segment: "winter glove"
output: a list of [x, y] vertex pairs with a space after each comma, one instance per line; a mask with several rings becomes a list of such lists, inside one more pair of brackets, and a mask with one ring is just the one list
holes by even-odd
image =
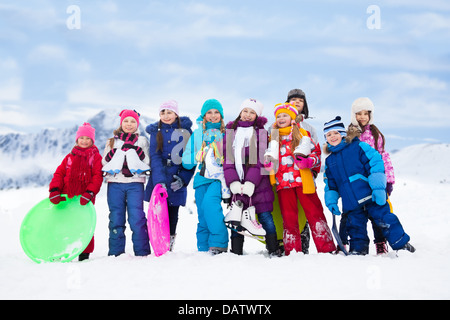
[[229, 188], [232, 194], [242, 194], [242, 185], [239, 181], [235, 181], [231, 183]]
[[90, 191], [87, 191], [83, 193], [80, 198], [80, 204], [84, 206], [85, 205], [90, 201], [91, 201], [94, 196], [94, 192]]
[[327, 206], [331, 213], [335, 215], [341, 215], [341, 213], [338, 206], [336, 205], [338, 204], [331, 204]]
[[62, 201], [66, 201], [66, 198], [62, 197], [61, 198], [61, 193], [58, 188], [54, 188], [50, 190], [50, 193], [49, 198], [52, 203], [56, 205], [60, 203]]
[[182, 180], [179, 176], [175, 175], [173, 175], [174, 180], [171, 184], [171, 189], [175, 192], [182, 188], [184, 184]]
[[393, 189], [393, 184], [391, 183], [387, 183], [386, 188], [386, 192], [389, 197], [392, 193]]
[[314, 161], [312, 158], [308, 157], [297, 156], [295, 160], [296, 165], [300, 168], [298, 169], [309, 169], [313, 167]]
[[381, 206], [385, 204], [386, 204], [386, 191], [383, 189], [375, 189], [377, 190], [373, 190], [372, 195], [372, 200], [377, 203], [377, 204]]
[[255, 188], [255, 184], [249, 181], [246, 181], [243, 185], [242, 189], [242, 193], [250, 197], [253, 195]]

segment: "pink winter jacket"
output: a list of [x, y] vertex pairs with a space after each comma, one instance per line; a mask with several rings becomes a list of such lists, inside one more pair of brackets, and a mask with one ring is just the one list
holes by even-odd
[[360, 140], [367, 143], [371, 146], [377, 150], [378, 150], [381, 155], [384, 162], [386, 178], [387, 178], [387, 183], [395, 184], [395, 179], [393, 166], [390, 157], [389, 153], [385, 150], [383, 148], [383, 138], [380, 136], [378, 139], [378, 145], [376, 149], [375, 144], [375, 140], [372, 134], [370, 129], [370, 125], [367, 125], [364, 129], [360, 136]]

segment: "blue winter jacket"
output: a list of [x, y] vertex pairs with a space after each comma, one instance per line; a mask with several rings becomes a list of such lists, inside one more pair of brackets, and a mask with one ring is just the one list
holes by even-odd
[[359, 140], [358, 138], [354, 138], [351, 143], [346, 143], [344, 139], [339, 145], [333, 147], [328, 144], [328, 150], [332, 153], [325, 159], [325, 171], [324, 175], [325, 187], [325, 202], [328, 208], [333, 204], [337, 204], [338, 198], [341, 197], [342, 201], [343, 212], [347, 212], [363, 206], [367, 203], [372, 201], [372, 196], [373, 192], [380, 192], [385, 198], [386, 178], [384, 171], [384, 163], [380, 154], [368, 144]]
[[[187, 117], [180, 117], [181, 128], [178, 128], [178, 120], [170, 125], [162, 123], [160, 129], [163, 139], [163, 150], [157, 150], [157, 137], [159, 121], [148, 126], [146, 130], [150, 135], [150, 144], [149, 151], [150, 157], [151, 175], [148, 181], [145, 194], [145, 200], [149, 201], [152, 192], [155, 185], [162, 182], [166, 185], [168, 193], [168, 204], [171, 206], [183, 206], [186, 204], [187, 190], [186, 188], [190, 181], [193, 175], [195, 170], [188, 170], [183, 167], [181, 161], [185, 145], [192, 133], [192, 121]], [[170, 185], [174, 180], [174, 175], [180, 176], [185, 186], [175, 192], [171, 189]]]

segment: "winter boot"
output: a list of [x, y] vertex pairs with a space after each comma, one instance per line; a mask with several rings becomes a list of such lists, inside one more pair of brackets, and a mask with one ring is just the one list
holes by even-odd
[[261, 224], [260, 225], [256, 219], [255, 211], [255, 207], [251, 206], [242, 212], [242, 216], [241, 225], [244, 228], [251, 234], [255, 236], [265, 236], [266, 232], [263, 228]]
[[310, 230], [308, 221], [306, 221], [306, 223], [300, 235], [301, 236], [302, 252], [305, 254], [309, 254], [310, 236]]
[[242, 201], [238, 200], [237, 201], [233, 201], [231, 205], [231, 209], [227, 214], [224, 219], [225, 224], [230, 224], [234, 226], [239, 226], [241, 221], [243, 208], [243, 204]]
[[276, 233], [274, 234], [267, 234], [265, 238], [266, 243], [266, 247], [268, 251], [270, 257], [281, 257], [282, 255], [282, 251], [279, 246], [279, 243], [277, 238], [277, 234]]
[[104, 167], [103, 165], [102, 171], [109, 173], [113, 175], [118, 173], [122, 170], [125, 159], [125, 153], [122, 149], [117, 149], [112, 158]]
[[407, 243], [406, 243], [404, 247], [399, 250], [406, 250], [412, 253], [414, 253], [416, 250], [409, 242]]
[[243, 236], [236, 236], [231, 238], [231, 252], [238, 255], [243, 255], [243, 246], [244, 240]]
[[172, 235], [170, 235], [170, 247], [169, 251], [172, 251], [173, 250], [174, 242], [175, 244], [176, 234]]
[[139, 157], [134, 149], [130, 149], [125, 152], [128, 167], [131, 173], [135, 173], [139, 174], [150, 170], [150, 167], [142, 161], [141, 161]]
[[227, 252], [227, 248], [217, 247], [210, 247], [208, 252], [212, 255], [216, 255]]
[[82, 261], [87, 260], [89, 259], [89, 255], [91, 254], [88, 253], [81, 253], [78, 258], [78, 261]]
[[379, 243], [375, 243], [376, 249], [376, 254], [379, 255], [385, 254], [388, 253], [388, 248], [386, 242], [377, 242]]

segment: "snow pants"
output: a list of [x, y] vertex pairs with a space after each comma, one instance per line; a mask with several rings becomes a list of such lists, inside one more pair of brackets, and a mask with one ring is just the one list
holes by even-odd
[[196, 235], [197, 237], [197, 247], [199, 251], [207, 251], [211, 248], [215, 248], [228, 249], [228, 230], [224, 222], [224, 216], [221, 202], [222, 200], [221, 182], [218, 180], [212, 180], [213, 182], [201, 185], [195, 188], [195, 197], [198, 214], [198, 222]]
[[376, 204], [374, 201], [362, 207], [348, 212], [347, 217], [347, 229], [350, 239], [350, 252], [357, 254], [367, 254], [369, 249], [369, 240], [367, 232], [367, 223], [369, 218], [372, 218], [373, 222], [382, 230], [384, 236], [393, 250], [398, 250], [404, 247], [405, 245], [410, 239], [409, 235], [406, 234], [397, 216], [391, 212], [390, 206], [388, 202], [384, 205], [381, 206]]
[[309, 224], [315, 245], [319, 253], [336, 251], [331, 232], [326, 220], [321, 202], [316, 193], [312, 194], [304, 194], [302, 186], [297, 188], [283, 189], [277, 191], [283, 222], [284, 232], [283, 239], [286, 256], [293, 250], [298, 252], [302, 252], [301, 238], [298, 221], [298, 199], [305, 212], [306, 218]]
[[134, 252], [136, 256], [145, 256], [151, 253], [147, 226], [147, 222], [143, 207], [144, 195], [144, 187], [143, 183], [134, 182], [132, 183], [115, 183], [109, 182], [107, 192], [107, 199], [110, 212], [109, 217], [109, 250], [108, 255], [119, 255], [125, 252], [126, 237], [125, 236], [126, 213], [128, 212], [128, 220], [132, 233], [132, 239]]

